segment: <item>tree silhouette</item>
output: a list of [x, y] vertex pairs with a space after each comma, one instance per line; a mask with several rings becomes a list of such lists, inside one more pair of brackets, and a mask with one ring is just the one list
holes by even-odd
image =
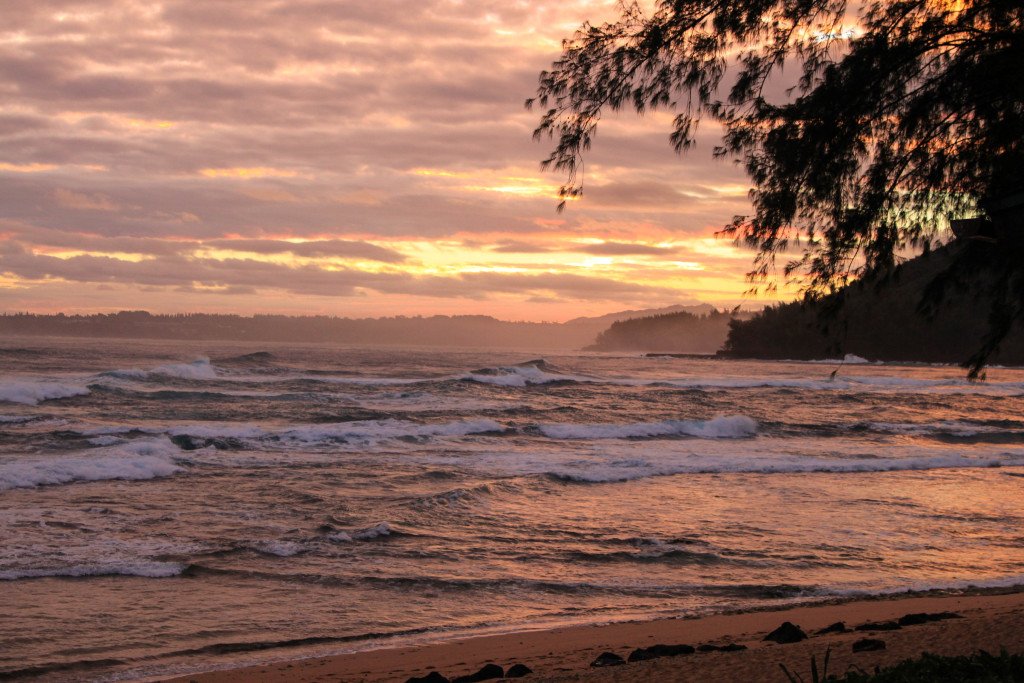
[[[843, 0], [660, 0], [650, 15], [635, 2], [620, 2], [620, 20], [598, 27], [586, 23], [564, 44], [561, 58], [541, 74], [537, 97], [526, 102], [545, 108], [534, 137], [555, 139], [555, 148], [542, 166], [567, 173], [559, 207], [582, 192], [581, 155], [589, 148], [603, 110], [669, 108], [677, 111], [669, 140], [678, 152], [690, 148], [702, 117], [721, 122], [725, 134], [715, 154], [741, 160], [752, 182], [752, 215], [736, 217], [722, 232], [757, 250], [749, 277], [755, 288], [776, 286], [776, 257], [792, 249], [796, 255], [783, 266], [784, 277], [799, 281], [808, 300], [836, 295], [852, 278], [880, 278], [910, 254], [930, 251], [954, 227], [963, 239], [949, 268], [929, 289], [922, 306], [926, 310], [951, 290], [973, 289], [991, 304], [990, 326], [971, 362], [975, 374], [1011, 328], [1024, 317], [1024, 7], [1019, 0], [867, 0], [855, 11]], [[784, 96], [774, 96], [784, 66], [800, 74]]]

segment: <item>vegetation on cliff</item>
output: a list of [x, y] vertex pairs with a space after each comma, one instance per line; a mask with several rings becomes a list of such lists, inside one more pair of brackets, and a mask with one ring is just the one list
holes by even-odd
[[[713, 353], [720, 349], [728, 334], [730, 321], [734, 319], [733, 314], [712, 310], [704, 314], [697, 314], [684, 311], [636, 318], [615, 322], [606, 330], [598, 335], [594, 343], [584, 350], [597, 351], [630, 351]], [[749, 313], [742, 316], [749, 317]]]
[[[989, 302], [977, 293], [947, 289], [940, 300], [934, 297], [935, 283], [942, 283], [950, 263], [956, 260], [955, 248], [945, 248], [912, 260], [877, 277], [856, 282], [832, 295], [818, 300], [790, 303], [767, 308], [753, 319], [732, 321], [722, 354], [726, 356], [775, 359], [809, 359], [838, 358], [851, 353], [872, 360], [971, 364], [979, 341], [990, 325]], [[1024, 364], [1024, 330], [1016, 323], [993, 351], [988, 362], [1011, 365]]]

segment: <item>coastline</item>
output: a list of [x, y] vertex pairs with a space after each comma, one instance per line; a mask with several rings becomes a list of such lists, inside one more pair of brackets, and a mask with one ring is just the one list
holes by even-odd
[[[808, 679], [811, 656], [821, 664], [827, 649], [830, 653], [829, 672], [841, 674], [852, 666], [868, 671], [928, 652], [937, 655], [969, 655], [981, 649], [997, 655], [1003, 646], [1011, 652], [1024, 652], [1024, 585], [1006, 589], [970, 589], [958, 592], [905, 593], [801, 606], [699, 617], [572, 627], [465, 638], [433, 644], [371, 650], [178, 676], [165, 680], [171, 683], [210, 683], [343, 681], [365, 683], [404, 681], [436, 671], [450, 679], [473, 674], [490, 662], [507, 669], [514, 664], [524, 664], [533, 671], [524, 681], [678, 681], [699, 680], [787, 682], [780, 664]], [[613, 652], [625, 658], [635, 649], [659, 644], [726, 645], [731, 643], [746, 646], [746, 650], [702, 652], [598, 668], [589, 665], [602, 652]], [[852, 630], [862, 624], [895, 621], [906, 615], [953, 613], [962, 618], [947, 618], [890, 630]], [[804, 629], [809, 639], [787, 645], [763, 641], [763, 637], [787, 621]], [[885, 649], [853, 653], [853, 643], [865, 638], [885, 641]], [[850, 631], [843, 633], [816, 634], [840, 620]]]

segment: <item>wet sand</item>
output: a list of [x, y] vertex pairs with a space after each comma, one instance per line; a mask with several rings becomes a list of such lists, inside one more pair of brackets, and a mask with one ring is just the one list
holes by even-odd
[[[810, 680], [810, 660], [813, 655], [820, 665], [827, 649], [832, 653], [828, 672], [841, 674], [852, 666], [868, 671], [928, 652], [940, 655], [968, 655], [981, 649], [997, 655], [1002, 646], [1013, 652], [1024, 652], [1024, 588], [1001, 591], [966, 591], [960, 594], [914, 594], [769, 611], [544, 630], [463, 639], [436, 644], [376, 650], [189, 675], [173, 679], [177, 683], [255, 683], [269, 681], [289, 683], [339, 681], [368, 683], [406, 680], [436, 671], [450, 679], [474, 673], [490, 662], [507, 669], [514, 664], [524, 664], [534, 672], [522, 680], [535, 681], [701, 681], [788, 682], [780, 664]], [[602, 652], [613, 652], [626, 659], [633, 650], [658, 644], [723, 645], [731, 643], [745, 645], [747, 650], [703, 652], [599, 668], [589, 666]], [[849, 630], [867, 623], [892, 621], [909, 614], [937, 614], [954, 612], [963, 618], [938, 620], [893, 630], [856, 631], [815, 635], [818, 631], [842, 620]], [[765, 636], [787, 621], [800, 627], [810, 638], [786, 645], [763, 641]], [[885, 642], [884, 650], [852, 652], [854, 642], [867, 638]]]

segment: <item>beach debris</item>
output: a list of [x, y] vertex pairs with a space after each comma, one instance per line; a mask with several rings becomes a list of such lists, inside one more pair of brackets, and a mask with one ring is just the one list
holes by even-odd
[[961, 615], [950, 612], [942, 612], [940, 613], [916, 613], [904, 615], [898, 619], [898, 624], [902, 626], [917, 625], [929, 622], [950, 619], [960, 619], [965, 618]]
[[679, 645], [669, 645], [659, 644], [644, 648], [638, 648], [631, 653], [628, 658], [628, 662], [643, 661], [663, 657], [693, 654], [696, 650], [692, 646], [683, 644]]
[[449, 679], [448, 679], [437, 671], [432, 671], [425, 676], [419, 677], [412, 677], [407, 680], [406, 683], [450, 683]]
[[886, 631], [899, 630], [902, 628], [896, 621], [888, 621], [884, 622], [868, 622], [855, 627], [855, 631]]
[[526, 665], [520, 663], [518, 663], [511, 666], [505, 673], [505, 678], [521, 678], [534, 672]]
[[858, 652], [875, 651], [887, 649], [884, 640], [876, 639], [864, 638], [857, 641], [852, 644], [852, 650], [854, 653]]
[[850, 632], [850, 629], [846, 628], [845, 623], [841, 621], [840, 622], [836, 622], [816, 632], [817, 635], [821, 635], [833, 633], [845, 633]]
[[763, 638], [764, 641], [773, 641], [780, 644], [785, 644], [799, 642], [808, 638], [807, 634], [799, 627], [787, 621]]
[[595, 660], [590, 663], [590, 667], [597, 667], [616, 666], [625, 664], [627, 661], [617, 654], [610, 652], [602, 652]]
[[451, 683], [476, 683], [481, 681], [504, 678], [505, 673], [502, 667], [492, 663], [487, 663], [481, 669], [474, 674], [465, 675], [453, 679]]

